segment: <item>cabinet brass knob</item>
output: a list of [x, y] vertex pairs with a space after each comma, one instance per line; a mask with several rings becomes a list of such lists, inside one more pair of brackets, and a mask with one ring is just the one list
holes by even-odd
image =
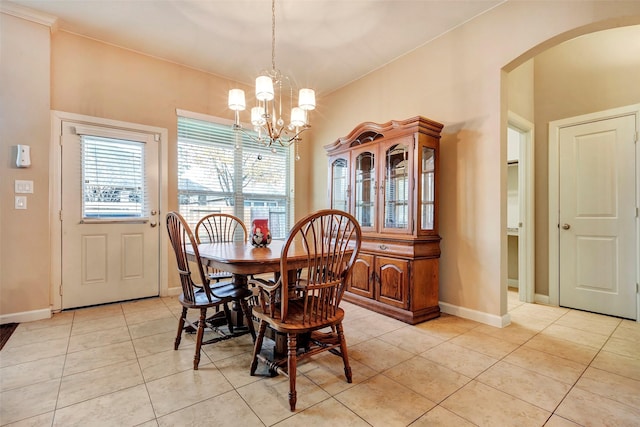
[[387, 250], [387, 246], [383, 244], [379, 245], [380, 250]]
[[565, 223], [565, 224], [562, 225], [562, 227], [565, 231], [566, 230], [570, 229], [570, 225]]

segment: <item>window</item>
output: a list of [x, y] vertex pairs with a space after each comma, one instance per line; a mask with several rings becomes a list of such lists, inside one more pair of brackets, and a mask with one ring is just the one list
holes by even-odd
[[289, 229], [290, 205], [289, 148], [279, 146], [267, 148], [239, 132], [234, 132], [229, 124], [218, 123], [210, 119], [196, 118], [194, 113], [187, 113], [178, 117], [178, 191], [179, 211], [193, 227], [202, 216], [216, 212], [233, 214], [242, 219], [249, 230], [252, 219], [268, 219], [273, 239], [285, 239]]
[[144, 203], [145, 198], [144, 143], [135, 141], [84, 135], [81, 137], [82, 157], [82, 181], [83, 219], [113, 219], [142, 218], [145, 211]]

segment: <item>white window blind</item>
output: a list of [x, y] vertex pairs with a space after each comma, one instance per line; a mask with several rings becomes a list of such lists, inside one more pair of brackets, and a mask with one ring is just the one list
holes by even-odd
[[285, 147], [266, 148], [238, 132], [234, 132], [230, 125], [187, 117], [178, 116], [178, 192], [180, 213], [194, 226], [201, 217], [214, 212], [229, 213], [240, 217], [249, 229], [252, 219], [263, 218], [269, 219], [270, 229], [274, 238], [285, 238], [288, 231], [289, 193], [289, 149]]
[[81, 139], [82, 151], [82, 167], [83, 219], [123, 219], [128, 218], [141, 219], [145, 211], [145, 198], [144, 143], [134, 141], [83, 135]]

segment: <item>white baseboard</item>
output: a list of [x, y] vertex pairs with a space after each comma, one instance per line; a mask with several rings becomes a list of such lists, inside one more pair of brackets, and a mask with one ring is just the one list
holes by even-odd
[[550, 300], [549, 296], [540, 294], [535, 294], [534, 297], [534, 302], [539, 304], [550, 305]]
[[518, 289], [519, 287], [519, 280], [517, 279], [508, 279], [507, 282], [508, 287]]
[[50, 308], [42, 309], [25, 312], [11, 313], [10, 314], [0, 315], [0, 324], [15, 323], [21, 323], [35, 321], [39, 320], [48, 319], [52, 317], [52, 312]]
[[502, 316], [498, 316], [487, 313], [465, 308], [442, 302], [438, 302], [442, 312], [478, 322], [492, 326], [501, 328], [507, 326], [511, 323], [510, 314], [508, 313]]
[[169, 287], [167, 290], [167, 296], [177, 296], [181, 294], [182, 292], [182, 288], [180, 287]]

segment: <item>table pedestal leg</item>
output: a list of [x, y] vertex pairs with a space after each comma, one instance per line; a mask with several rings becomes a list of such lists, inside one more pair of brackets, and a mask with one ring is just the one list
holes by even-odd
[[[235, 329], [236, 328], [240, 328], [242, 330], [247, 330], [246, 320], [241, 308], [239, 304], [234, 301], [231, 308], [231, 318]], [[239, 288], [248, 288], [248, 280], [246, 275], [236, 274], [232, 274], [232, 280], [234, 287]]]

